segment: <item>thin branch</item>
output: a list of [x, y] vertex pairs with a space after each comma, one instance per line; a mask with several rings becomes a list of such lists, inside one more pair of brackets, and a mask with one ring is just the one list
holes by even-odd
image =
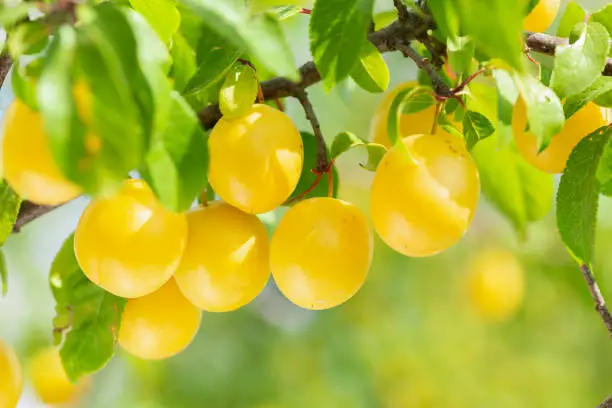
[[598, 406], [597, 408], [612, 408], [612, 395], [611, 395], [599, 405]]
[[407, 7], [403, 4], [401, 0], [393, 0], [394, 5], [398, 12], [398, 16], [399, 20], [404, 21], [408, 20], [410, 17], [409, 11], [408, 11]]
[[432, 82], [434, 89], [439, 96], [449, 98], [454, 95], [452, 89], [445, 83], [437, 70], [430, 61], [422, 56], [415, 50], [411, 46], [400, 41], [399, 41], [393, 46], [399, 51], [414, 61], [418, 68], [427, 73]]
[[324, 137], [321, 130], [319, 122], [313, 107], [308, 97], [307, 92], [302, 88], [300, 88], [295, 90], [295, 98], [298, 99], [304, 110], [307, 118], [312, 126], [314, 134], [317, 140], [317, 162], [314, 171], [320, 174], [328, 172], [331, 172], [331, 166], [329, 161], [327, 149]]
[[1, 55], [0, 56], [0, 87], [2, 86], [6, 77], [7, 76], [12, 64], [12, 60], [9, 54], [3, 54]]
[[[562, 38], [540, 33], [527, 32], [525, 36], [525, 43], [530, 50], [543, 54], [554, 56], [556, 48], [557, 46], [568, 44], [568, 39]], [[603, 70], [602, 75], [607, 76], [612, 76], [612, 58], [609, 58]]]
[[590, 269], [587, 265], [584, 264], [580, 266], [581, 273], [582, 272], [585, 279], [591, 295], [595, 303], [595, 310], [600, 314], [601, 318], [609, 333], [612, 337], [612, 316], [609, 311], [606, 305], [605, 301], [595, 278]]
[[60, 206], [52, 206], [40, 205], [33, 203], [29, 201], [23, 201], [20, 208], [17, 220], [13, 228], [12, 232], [20, 232], [23, 227], [28, 223], [53, 210]]

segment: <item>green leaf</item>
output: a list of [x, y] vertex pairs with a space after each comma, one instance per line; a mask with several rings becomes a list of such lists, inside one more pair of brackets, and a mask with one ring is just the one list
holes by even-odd
[[4, 251], [0, 249], [0, 301], [4, 299], [8, 291], [8, 273]]
[[4, 179], [0, 183], [0, 246], [2, 246], [13, 230], [16, 221], [18, 216], [21, 203], [21, 200], [14, 191], [7, 183]]
[[387, 150], [383, 145], [372, 143], [366, 143], [352, 133], [346, 131], [338, 134], [334, 139], [331, 146], [330, 153], [332, 160], [334, 160], [346, 151], [358, 146], [362, 146], [366, 148], [368, 158], [365, 163], [360, 163], [360, 166], [371, 171], [375, 171], [380, 161], [387, 151]]
[[185, 93], [190, 94], [206, 91], [223, 78], [228, 71], [242, 54], [242, 49], [227, 43], [224, 39], [204, 26], [202, 36], [199, 41], [196, 55], [198, 66], [197, 70], [186, 86]]
[[11, 87], [16, 97], [22, 101], [32, 109], [34, 110], [38, 110], [38, 105], [36, 93], [37, 92], [36, 83], [36, 79], [26, 74], [27, 68], [22, 63], [22, 59], [18, 58], [13, 65], [11, 72]]
[[552, 137], [560, 132], [563, 127], [564, 121], [564, 115], [562, 106], [558, 96], [549, 88], [544, 85], [535, 78], [525, 75], [520, 76], [515, 73], [515, 83], [526, 106], [527, 112], [527, 120], [531, 132], [536, 136], [540, 152], [548, 146]]
[[591, 14], [590, 19], [595, 22], [602, 24], [607, 30], [610, 36], [612, 36], [612, 4], [607, 4], [601, 9]]
[[420, 112], [429, 108], [436, 103], [435, 99], [430, 92], [418, 92], [410, 98], [405, 100], [403, 104], [402, 111], [403, 114], [408, 114]]
[[468, 150], [472, 149], [478, 142], [491, 136], [495, 131], [494, 127], [487, 117], [480, 113], [472, 111], [467, 111], [463, 119], [463, 129], [466, 141], [466, 146]]
[[587, 23], [585, 27], [577, 41], [573, 44], [561, 45], [556, 48], [554, 67], [551, 79], [551, 88], [562, 98], [581, 92], [593, 83], [600, 75], [607, 61], [607, 56], [609, 48], [609, 36], [605, 28], [600, 23]]
[[316, 0], [310, 20], [309, 36], [310, 40], [310, 49], [315, 63], [323, 79], [325, 88], [329, 90], [349, 75], [358, 61], [367, 39], [368, 29], [372, 20], [373, 0], [356, 0], [352, 1], [338, 0]]
[[31, 21], [29, 22], [20, 24], [16, 29], [12, 31], [8, 39], [7, 43], [9, 51], [13, 57], [30, 54], [35, 54], [41, 52], [47, 44], [50, 32], [46, 25], [39, 21]]
[[28, 16], [30, 11], [34, 9], [34, 5], [31, 3], [21, 2], [13, 6], [6, 6], [4, 2], [0, 4], [0, 27], [9, 28], [20, 21], [26, 19]]
[[571, 0], [566, 6], [565, 11], [560, 21], [557, 31], [557, 36], [565, 38], [568, 38], [573, 28], [577, 23], [584, 22], [586, 15], [586, 11], [577, 3]]
[[389, 69], [385, 61], [382, 56], [374, 46], [370, 42], [366, 42], [360, 53], [358, 62], [353, 68], [350, 75], [361, 88], [372, 93], [378, 93], [386, 91], [389, 85], [390, 79]]
[[121, 316], [125, 304], [125, 300], [108, 293], [87, 279], [78, 265], [74, 252], [74, 235], [71, 235], [64, 243], [52, 264], [49, 277], [51, 287], [56, 303], [57, 316], [54, 320], [54, 332], [61, 334], [59, 340], [64, 337], [60, 351], [60, 355], [66, 373], [71, 380], [76, 382], [80, 378], [101, 369], [111, 358], [114, 354], [115, 348], [115, 331], [119, 329]]
[[275, 14], [279, 20], [279, 21], [283, 21], [296, 16], [300, 14], [302, 8], [295, 5], [286, 5], [282, 6], [278, 6], [271, 9], [271, 12]]
[[600, 102], [606, 102], [607, 97], [606, 94], [610, 94], [612, 91], [612, 77], [600, 76], [594, 83], [583, 91], [567, 98], [563, 106], [566, 119], [567, 119], [577, 112], [588, 103], [594, 100], [599, 104], [606, 107], [606, 104]]
[[183, 98], [177, 92], [173, 92], [170, 109], [164, 121], [165, 127], [154, 138], [145, 159], [146, 167], [142, 174], [150, 185], [163, 205], [170, 210], [178, 212], [188, 210], [196, 198], [205, 187], [207, 182], [208, 154], [206, 136], [200, 125], [197, 115]]
[[172, 37], [177, 31], [180, 25], [181, 17], [174, 0], [129, 0], [131, 6], [143, 16], [157, 33], [164, 43], [168, 43]]
[[524, 70], [522, 58], [522, 35], [524, 0], [460, 0], [455, 2], [460, 15], [460, 21], [464, 34], [471, 35], [477, 48], [491, 58], [500, 58], [504, 60], [513, 68], [520, 72]]
[[267, 14], [254, 16], [250, 18], [246, 9], [240, 9], [225, 1], [213, 0], [179, 0], [196, 12], [212, 30], [219, 34], [224, 41], [223, 46], [233, 44], [235, 48], [246, 50], [257, 62], [276, 75], [283, 76], [295, 81], [299, 79], [293, 56], [284, 36], [282, 29], [277, 19], [271, 15]]
[[452, 71], [461, 74], [467, 74], [470, 72], [475, 51], [475, 47], [473, 42], [470, 37], [465, 36], [463, 37], [448, 37], [447, 44], [448, 60]]
[[512, 224], [519, 234], [524, 235], [526, 226], [528, 222], [540, 220], [550, 211], [554, 198], [554, 179], [552, 175], [539, 171], [525, 161], [513, 144], [507, 144], [501, 147], [496, 135], [476, 144], [471, 153], [478, 167], [483, 192], [486, 197]]
[[612, 133], [612, 129], [602, 127], [581, 140], [569, 157], [566, 168], [561, 178], [557, 195], [557, 226], [562, 239], [568, 250], [580, 264], [592, 265], [599, 194], [598, 188], [597, 173], [599, 163], [606, 145]]
[[170, 50], [173, 62], [171, 75], [174, 80], [174, 89], [180, 92], [184, 90], [190, 80], [195, 74], [197, 69], [196, 56], [195, 52], [184, 37], [179, 33], [174, 35], [172, 43], [173, 43], [171, 50]]
[[427, 3], [435, 20], [437, 25], [440, 29], [445, 37], [452, 38], [457, 36], [459, 32], [460, 19], [459, 14], [458, 5], [456, 1], [438, 0], [429, 0]]
[[423, 86], [416, 86], [414, 87], [404, 89], [397, 94], [391, 104], [387, 121], [388, 134], [391, 145], [395, 145], [400, 140], [402, 136], [400, 133], [400, 117], [406, 110], [411, 111], [411, 109], [407, 109], [407, 107], [420, 107], [424, 106], [423, 94], [429, 94], [431, 89]]
[[514, 106], [518, 97], [518, 91], [514, 83], [510, 74], [504, 70], [494, 70], [493, 74], [496, 81], [497, 99], [497, 108], [498, 120], [496, 128], [499, 140], [501, 146], [505, 146], [509, 141], [513, 139], [512, 118]]
[[[302, 194], [313, 185], [318, 175], [310, 171], [316, 167], [317, 159], [317, 142], [316, 138], [313, 134], [306, 132], [301, 132], [304, 149], [304, 162], [300, 179], [296, 188], [289, 199], [290, 200]], [[319, 184], [311, 191], [303, 198], [322, 197], [328, 197], [328, 176], [324, 173]], [[333, 186], [332, 196], [337, 197], [339, 185], [339, 176], [335, 164], [332, 168]]]
[[388, 10], [377, 13], [375, 13], [373, 17], [374, 26], [375, 32], [391, 24], [397, 20], [398, 14], [397, 9], [391, 9], [393, 10]]
[[85, 175], [81, 173], [78, 162], [87, 155], [85, 148], [85, 129], [79, 118], [73, 95], [74, 62], [76, 57], [77, 43], [76, 33], [71, 26], [62, 26], [57, 32], [51, 43], [43, 72], [38, 82], [37, 89], [37, 99], [43, 119], [45, 128], [52, 152], [62, 172], [70, 179], [87, 186]]
[[598, 169], [596, 174], [598, 182], [599, 188], [599, 192], [605, 196], [612, 197], [612, 145], [609, 141], [605, 147], [601, 157]]
[[219, 98], [219, 106], [222, 113], [227, 119], [234, 119], [246, 115], [251, 109], [257, 97], [259, 84], [255, 70], [249, 65], [241, 63], [236, 63], [228, 73], [221, 88]]

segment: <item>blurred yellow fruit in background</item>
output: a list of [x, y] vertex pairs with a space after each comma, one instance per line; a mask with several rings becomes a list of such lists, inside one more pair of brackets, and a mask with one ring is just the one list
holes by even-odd
[[480, 190], [478, 171], [470, 155], [465, 149], [463, 140], [443, 133], [433, 135], [417, 135], [403, 139], [403, 146], [399, 144], [388, 151], [379, 164], [372, 185], [370, 196], [370, 214], [376, 231], [382, 240], [394, 250], [407, 256], [418, 257], [433, 255], [450, 247], [462, 237], [471, 222], [477, 206]]
[[480, 315], [488, 319], [501, 321], [511, 316], [521, 305], [524, 294], [524, 273], [521, 265], [509, 251], [498, 249], [488, 249], [478, 253], [469, 265], [469, 292], [472, 303]]
[[23, 389], [23, 372], [19, 361], [14, 351], [10, 345], [1, 339], [0, 340], [0, 408], [15, 408], [18, 402]]
[[358, 291], [365, 281], [372, 260], [373, 248], [373, 237], [366, 216], [355, 205], [332, 198], [311, 198], [294, 205], [283, 217], [277, 227], [271, 242], [270, 266], [274, 279], [280, 290], [290, 301], [303, 308], [317, 310], [331, 308], [347, 301]]
[[254, 215], [245, 213], [225, 203], [215, 202], [194, 210], [187, 214], [189, 232], [187, 244], [184, 255], [175, 276], [176, 282], [182, 292], [192, 303], [206, 311], [221, 312], [234, 310], [252, 301], [264, 288], [269, 278], [269, 242], [265, 225]]
[[526, 17], [524, 21], [524, 29], [528, 31], [537, 32], [544, 32], [550, 27], [559, 11], [561, 0], [539, 0], [539, 2], [531, 12]]
[[561, 173], [564, 169], [571, 152], [574, 148], [584, 137], [606, 124], [605, 118], [601, 108], [593, 103], [589, 103], [564, 122], [564, 126], [560, 133], [554, 135], [545, 150], [538, 154], [537, 138], [530, 132], [525, 130], [527, 126], [527, 110], [524, 102], [520, 97], [514, 108], [512, 119], [513, 132], [516, 144], [523, 157], [533, 166], [548, 173]]
[[172, 279], [155, 292], [144, 297], [128, 300], [123, 313], [118, 338], [118, 342], [124, 350], [142, 359], [153, 360], [168, 358], [179, 353], [189, 345], [197, 333], [201, 318], [201, 311], [186, 299], [179, 289], [174, 279]]
[[302, 138], [291, 119], [286, 114], [267, 105], [256, 104], [248, 114], [241, 118], [230, 120], [223, 118], [214, 126], [209, 138], [209, 152], [210, 156], [209, 171], [210, 184], [221, 199], [247, 213], [263, 213], [273, 210], [287, 200], [296, 187], [301, 174], [303, 163], [303, 151]]
[[42, 116], [39, 112], [33, 110], [20, 100], [16, 98], [7, 110], [4, 120], [3, 147], [3, 173], [8, 183], [22, 198], [44, 205], [55, 205], [63, 203], [77, 197], [81, 192], [80, 188], [63, 175], [52, 154], [48, 138], [44, 128]]
[[58, 348], [54, 347], [49, 347], [39, 351], [32, 359], [29, 364], [29, 376], [36, 394], [40, 400], [47, 404], [63, 404], [76, 401], [88, 388], [90, 384], [90, 378], [86, 377], [79, 380], [76, 384], [71, 382], [66, 373], [62, 364]]
[[106, 290], [121, 297], [132, 298], [143, 296], [157, 290], [173, 276], [183, 254], [188, 234], [186, 216], [168, 211], [159, 203], [149, 186], [142, 180], [127, 180], [120, 191], [113, 197], [94, 200], [86, 208], [79, 221], [75, 234], [75, 253], [78, 261], [85, 274], [90, 280]]

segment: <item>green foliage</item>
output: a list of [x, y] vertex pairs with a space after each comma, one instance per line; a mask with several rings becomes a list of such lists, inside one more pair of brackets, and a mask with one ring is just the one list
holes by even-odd
[[506, 216], [518, 232], [524, 236], [526, 227], [529, 222], [536, 221], [544, 217], [549, 211], [552, 205], [554, 194], [554, 183], [552, 175], [544, 173], [530, 166], [520, 155], [512, 143], [501, 147], [496, 137], [491, 137], [479, 143], [473, 148], [472, 153], [478, 167], [483, 191], [488, 200], [498, 208], [500, 212]]
[[7, 184], [5, 180], [0, 181], [0, 246], [2, 246], [11, 233], [15, 224], [20, 208], [21, 200], [11, 187]]
[[365, 143], [355, 135], [349, 132], [340, 132], [334, 139], [331, 146], [331, 158], [334, 160], [346, 151], [358, 146], [364, 146], [367, 152], [367, 161], [364, 163], [360, 163], [360, 166], [370, 171], [375, 171], [383, 157], [387, 151], [385, 147], [381, 145], [373, 143]]
[[42, 51], [48, 42], [49, 30], [41, 21], [31, 21], [25, 23], [19, 24], [15, 30], [12, 30], [7, 42], [8, 50], [12, 56], [17, 57], [26, 54], [35, 54]]
[[69, 378], [74, 381], [103, 367], [114, 354], [115, 344], [115, 334], [119, 327], [125, 300], [117, 297], [105, 291], [87, 279], [78, 265], [74, 252], [74, 235], [71, 235], [65, 242], [56, 257], [51, 267], [49, 278], [51, 287], [56, 303], [56, 311], [57, 315], [54, 321], [54, 332], [60, 336], [56, 338], [56, 345], [61, 341], [61, 347], [60, 354], [63, 365]]
[[[288, 201], [296, 197], [300, 196], [312, 186], [318, 177], [312, 170], [316, 167], [317, 161], [317, 141], [314, 134], [307, 132], [300, 132], [302, 139], [304, 151], [304, 161], [301, 175], [298, 184]], [[329, 181], [328, 175], [323, 174], [320, 181], [316, 187], [302, 198], [306, 199], [314, 197], [328, 197]], [[333, 187], [332, 196], [337, 197], [340, 181], [337, 169], [335, 165], [332, 166]]]
[[460, 18], [458, 8], [461, 6], [457, 3], [459, 2], [442, 0], [429, 0], [428, 5], [437, 24], [444, 36], [449, 37], [449, 40], [455, 38], [459, 33]]
[[310, 40], [310, 48], [316, 65], [322, 76], [325, 87], [329, 90], [349, 75], [358, 61], [367, 39], [368, 28], [372, 20], [373, 0], [357, 0], [353, 2], [347, 2], [343, 0], [317, 0], [312, 13], [309, 32]]
[[25, 2], [21, 2], [14, 6], [5, 5], [4, 2], [0, 6], [0, 27], [9, 28], [27, 17], [29, 13], [33, 8], [33, 4]]
[[498, 122], [496, 124], [497, 133], [500, 145], [505, 145], [513, 138], [512, 119], [513, 109], [518, 96], [518, 91], [510, 74], [504, 70], [494, 70], [493, 75], [495, 79], [497, 101], [496, 105], [498, 118]]
[[185, 100], [178, 93], [172, 92], [170, 107], [163, 119], [164, 128], [154, 136], [149, 150], [146, 155], [143, 174], [164, 206], [173, 211], [183, 211], [188, 210], [207, 183], [208, 157], [207, 138], [200, 125], [198, 118]]
[[268, 14], [249, 17], [245, 10], [228, 3], [215, 0], [181, 0], [180, 2], [190, 8], [214, 31], [223, 38], [223, 47], [229, 42], [239, 49], [243, 49], [256, 60], [256, 62], [277, 75], [286, 77], [297, 81], [297, 73], [291, 52], [287, 44], [278, 22], [274, 17]]
[[557, 194], [557, 226], [562, 239], [568, 250], [578, 262], [592, 266], [595, 240], [595, 230], [597, 215], [599, 194], [597, 176], [598, 166], [606, 145], [612, 133], [612, 129], [605, 127], [597, 130], [586, 137], [578, 144], [568, 159], [567, 167], [561, 179]]
[[129, 0], [132, 7], [143, 16], [154, 29], [162, 40], [167, 44], [179, 28], [181, 17], [174, 0]]
[[172, 65], [171, 77], [174, 79], [174, 89], [181, 92], [185, 89], [189, 81], [194, 75], [197, 69], [196, 54], [182, 34], [178, 33], [174, 35], [172, 42], [173, 44], [171, 49]]
[[469, 74], [472, 66], [472, 62], [475, 52], [475, 47], [471, 38], [466, 36], [461, 37], [449, 37], [447, 43], [448, 61], [453, 72], [465, 75]]
[[599, 192], [604, 195], [610, 197], [612, 196], [612, 144], [608, 142], [605, 146], [603, 153], [602, 153], [598, 169], [596, 174], [599, 188]]
[[467, 111], [464, 116], [463, 121], [463, 129], [466, 141], [466, 146], [469, 150], [480, 141], [487, 138], [492, 135], [495, 131], [493, 124], [483, 114], [472, 111]]
[[249, 65], [241, 63], [236, 63], [227, 74], [224, 82], [221, 88], [219, 99], [219, 106], [224, 117], [231, 120], [245, 115], [249, 112], [258, 95], [259, 82], [255, 70]]
[[606, 6], [590, 15], [590, 20], [601, 24], [605, 27], [611, 37], [612, 35], [612, 4], [607, 4]]
[[390, 79], [390, 75], [388, 67], [382, 56], [374, 46], [370, 43], [366, 42], [361, 51], [358, 61], [353, 68], [350, 75], [359, 86], [368, 92], [377, 93], [386, 91], [389, 85]]
[[575, 94], [567, 98], [563, 106], [566, 119], [569, 118], [588, 103], [594, 100], [603, 105], [605, 105], [604, 101], [600, 100], [600, 98], [605, 97], [607, 93], [612, 92], [612, 77], [608, 77], [600, 76], [593, 84], [581, 92]]
[[549, 88], [533, 77], [526, 75], [515, 75], [515, 83], [524, 102], [527, 109], [527, 118], [530, 131], [536, 136], [540, 152], [548, 146], [552, 137], [561, 131], [564, 123], [564, 115], [562, 106], [558, 96]]
[[558, 46], [555, 52], [556, 56], [551, 81], [551, 87], [557, 94], [561, 98], [581, 92], [595, 81], [600, 75], [607, 61], [607, 55], [610, 47], [609, 42], [610, 38], [605, 28], [600, 23], [588, 23], [584, 27], [578, 40], [571, 44]]
[[8, 291], [8, 274], [5, 256], [4, 251], [0, 249], [0, 301], [4, 299]]
[[425, 109], [431, 105], [431, 88], [420, 86], [411, 87], [404, 89], [396, 95], [391, 105], [387, 121], [387, 125], [389, 140], [393, 146], [401, 139], [400, 128], [400, 118], [403, 113], [417, 112]]
[[560, 21], [557, 31], [557, 36], [561, 37], [568, 38], [574, 27], [579, 23], [584, 22], [586, 15], [586, 11], [577, 3], [571, 0], [566, 6], [565, 11]]

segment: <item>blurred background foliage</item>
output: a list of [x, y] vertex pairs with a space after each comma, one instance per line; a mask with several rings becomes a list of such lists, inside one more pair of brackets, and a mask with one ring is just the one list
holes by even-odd
[[[91, 390], [75, 406], [83, 407], [178, 408], [315, 408], [538, 407], [572, 408], [594, 406], [612, 391], [612, 347], [575, 262], [567, 254], [557, 234], [552, 210], [545, 220], [531, 225], [524, 240], [483, 199], [472, 227], [460, 243], [444, 254], [424, 259], [412, 259], [396, 254], [377, 239], [374, 264], [364, 288], [345, 305], [323, 312], [306, 311], [291, 305], [271, 283], [255, 302], [237, 312], [222, 314], [204, 313], [199, 335], [186, 352], [163, 362], [141, 362], [123, 352], [93, 379]], [[48, 267], [61, 244], [74, 228], [87, 200], [79, 199], [29, 225], [21, 233], [11, 236], [5, 246], [10, 276], [9, 294], [0, 304], [0, 336], [14, 345], [24, 363], [39, 348], [50, 344], [54, 303], [47, 282]], [[488, 318], [474, 303], [468, 287], [475, 257], [491, 249], [511, 251], [521, 265], [524, 294], [510, 314], [497, 319]], [[367, 139], [370, 117], [382, 95], [367, 94], [346, 82], [327, 95], [319, 84], [309, 90], [326, 136], [330, 138], [347, 129]], [[364, 153], [358, 149], [339, 158], [340, 196], [367, 211], [368, 189], [372, 174], [358, 167]], [[601, 288], [612, 300], [612, 202], [602, 197], [596, 265]], [[298, 64], [309, 60], [307, 28], [308, 16], [298, 16], [284, 25]], [[413, 64], [398, 53], [384, 55], [391, 69], [393, 86], [417, 76]], [[290, 99], [286, 108], [301, 130], [310, 129], [299, 106]], [[42, 407], [27, 384], [19, 408]], [[4, 110], [12, 96], [8, 81], [0, 94], [0, 109]], [[600, 8], [606, 0], [587, 0], [579, 2], [588, 9]], [[271, 227], [282, 214], [272, 212], [262, 217]], [[390, 10], [392, 0], [378, 0], [377, 11]], [[492, 285], [502, 295], [509, 288], [503, 280]]]

